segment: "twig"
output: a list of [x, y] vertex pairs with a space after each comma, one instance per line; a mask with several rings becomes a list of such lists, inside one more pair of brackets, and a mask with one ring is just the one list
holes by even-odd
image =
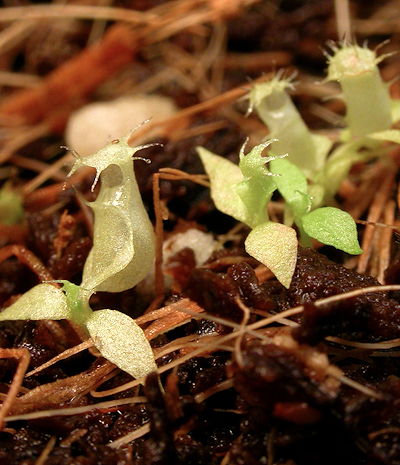
[[[378, 221], [383, 210], [386, 202], [391, 192], [393, 186], [396, 170], [388, 171], [387, 176], [380, 190], [378, 190], [376, 194], [368, 215], [368, 222], [374, 223]], [[363, 253], [360, 257], [358, 264], [357, 271], [360, 273], [365, 273], [372, 251], [372, 243], [375, 227], [370, 223], [366, 228], [364, 234], [362, 244]]]
[[35, 75], [21, 73], [13, 72], [0, 71], [0, 85], [4, 86], [19, 87], [36, 87], [41, 83], [42, 79]]
[[71, 163], [73, 156], [69, 153], [67, 153], [57, 161], [48, 166], [46, 164], [46, 169], [41, 170], [40, 174], [30, 181], [25, 184], [23, 188], [23, 193], [25, 196], [31, 193], [50, 178], [54, 178], [59, 181], [61, 180], [65, 180], [65, 175], [58, 174], [60, 169], [65, 166]]
[[66, 350], [44, 363], [30, 372], [26, 373], [25, 377], [29, 377], [35, 375], [45, 369], [51, 366], [57, 362], [68, 358], [82, 351], [94, 346], [93, 341], [89, 339], [84, 342]]
[[46, 461], [56, 442], [56, 437], [52, 436], [41, 453], [37, 460], [36, 460], [34, 465], [45, 465]]
[[76, 415], [96, 410], [101, 410], [111, 408], [117, 406], [145, 402], [147, 398], [139, 396], [109, 401], [83, 406], [53, 409], [10, 416], [5, 419], [8, 421], [33, 420], [35, 419], [56, 416], [63, 416]]
[[164, 294], [164, 280], [162, 268], [163, 258], [163, 214], [161, 205], [160, 192], [160, 173], [153, 174], [153, 202], [156, 221], [155, 222], [156, 248], [155, 246], [155, 291], [156, 299]]
[[16, 398], [23, 379], [26, 371], [29, 365], [30, 359], [30, 355], [29, 351], [25, 348], [13, 349], [4, 349], [0, 348], [0, 358], [16, 358], [18, 361], [18, 365], [8, 392], [6, 400], [3, 403], [0, 410], [0, 430], [3, 426], [4, 419], [11, 408]]
[[150, 425], [151, 424], [147, 423], [146, 424], [142, 426], [134, 431], [108, 444], [108, 446], [114, 449], [116, 449], [123, 445], [127, 444], [132, 441], [137, 439], [142, 436], [150, 432]]
[[[385, 281], [385, 271], [389, 265], [390, 260], [391, 242], [393, 234], [393, 229], [390, 227], [386, 227], [383, 231], [381, 235], [381, 239], [379, 245], [379, 262], [378, 281], [383, 284]], [[385, 223], [389, 226], [393, 225], [394, 219], [395, 201], [389, 201], [385, 208], [384, 215], [384, 219]]]
[[21, 245], [9, 245], [0, 249], [0, 263], [13, 255], [17, 257], [20, 262], [28, 266], [38, 277], [42, 281], [50, 281], [54, 280], [52, 276], [45, 266], [37, 256], [23, 246]]
[[94, 20], [98, 19], [120, 21], [135, 24], [149, 23], [156, 18], [154, 14], [150, 12], [142, 12], [129, 9], [112, 7], [76, 5], [69, 4], [65, 5], [47, 4], [45, 5], [32, 5], [20, 7], [3, 7], [0, 16], [0, 22], [24, 21], [36, 19], [76, 18]]

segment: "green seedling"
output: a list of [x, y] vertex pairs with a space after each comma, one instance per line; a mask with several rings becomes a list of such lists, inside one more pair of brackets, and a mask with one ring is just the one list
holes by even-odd
[[78, 286], [67, 281], [59, 281], [64, 286], [57, 288], [48, 282], [37, 285], [0, 313], [0, 321], [15, 320], [68, 319], [81, 327], [92, 340], [101, 354], [120, 368], [136, 378], [140, 378], [155, 370], [156, 366], [151, 347], [142, 330], [132, 318], [118, 311], [109, 309], [94, 311], [89, 307], [89, 299], [96, 291], [119, 292], [131, 288], [144, 278], [154, 264], [154, 235], [152, 226], [144, 207], [137, 184], [133, 168], [133, 155], [145, 146], [133, 148], [128, 145], [126, 137], [111, 144], [91, 156], [77, 159], [71, 173], [84, 164], [96, 169], [96, 181], [101, 178], [101, 187], [97, 199], [88, 205], [93, 209], [95, 218], [93, 246], [84, 266], [82, 284]]
[[333, 53], [328, 59], [328, 74], [327, 79], [336, 81], [340, 84], [342, 91], [342, 97], [346, 105], [346, 112], [345, 121], [347, 125], [341, 136], [343, 143], [336, 148], [328, 159], [324, 167], [316, 177], [315, 182], [325, 187], [325, 201], [331, 201], [341, 183], [347, 176], [352, 165], [359, 161], [367, 161], [386, 153], [387, 149], [382, 145], [383, 141], [400, 143], [400, 131], [391, 129], [392, 125], [400, 119], [400, 107], [399, 102], [390, 98], [388, 86], [382, 79], [379, 72], [378, 65], [386, 56], [377, 57], [375, 52], [366, 48], [355, 45], [332, 46]]
[[[303, 245], [310, 245], [310, 237], [351, 254], [358, 254], [362, 252], [358, 243], [356, 225], [349, 214], [333, 207], [319, 208], [310, 212], [312, 203], [308, 190], [307, 179], [298, 167], [287, 159], [275, 156], [263, 157], [262, 152], [271, 143], [266, 143], [255, 147], [246, 155], [241, 150], [239, 166], [203, 148], [198, 148], [198, 152], [211, 183], [211, 195], [218, 209], [223, 212], [246, 224], [252, 229], [245, 242], [246, 251], [268, 267], [285, 287], [289, 288], [296, 264], [298, 243], [295, 230], [290, 226], [293, 222], [297, 225]], [[276, 189], [286, 201], [287, 213], [287, 224], [279, 224], [269, 220], [266, 207]], [[269, 162], [269, 170], [266, 166]]]
[[[367, 161], [387, 152], [381, 141], [400, 143], [400, 131], [391, 129], [391, 125], [400, 119], [400, 106], [398, 102], [391, 100], [386, 84], [382, 81], [377, 65], [382, 59], [369, 49], [353, 45], [345, 45], [333, 48], [333, 55], [328, 58], [328, 80], [337, 80], [341, 86], [347, 110], [345, 120], [348, 126], [341, 134], [341, 141], [329, 157], [333, 143], [328, 139], [311, 133], [302, 119], [287, 91], [293, 88], [292, 79], [283, 79], [278, 75], [269, 82], [255, 85], [249, 95], [251, 111], [255, 110], [261, 119], [268, 127], [273, 140], [256, 147], [246, 156], [241, 150], [239, 167], [202, 148], [198, 150], [211, 184], [211, 194], [218, 209], [253, 228], [245, 242], [247, 252], [270, 268], [280, 282], [288, 288], [296, 265], [297, 241], [295, 232], [290, 226], [295, 222], [303, 245], [309, 246], [312, 238], [351, 254], [358, 254], [362, 252], [358, 244], [356, 226], [349, 214], [331, 206], [324, 206], [331, 202], [341, 183], [347, 176], [352, 165], [358, 161]], [[285, 201], [284, 224], [277, 224], [268, 220], [266, 207], [276, 189]], [[287, 153], [287, 159], [272, 156], [262, 157], [262, 152], [268, 144], [277, 153]], [[264, 165], [269, 162], [269, 169]]]

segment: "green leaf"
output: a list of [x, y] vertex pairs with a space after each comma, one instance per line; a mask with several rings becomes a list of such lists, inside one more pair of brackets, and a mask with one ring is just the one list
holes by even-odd
[[279, 281], [287, 288], [289, 288], [295, 268], [297, 260], [297, 252], [298, 244], [295, 230], [280, 223], [267, 222], [258, 226], [251, 231], [245, 242], [245, 246], [247, 253], [257, 259], [271, 270]]
[[388, 130], [382, 131], [371, 134], [370, 133], [368, 137], [372, 138], [376, 140], [380, 140], [384, 141], [393, 142], [399, 144], [400, 144], [400, 130], [390, 129]]
[[323, 207], [306, 214], [302, 219], [302, 225], [306, 233], [311, 237], [316, 239], [324, 244], [329, 245], [346, 252], [355, 255], [362, 253], [361, 249], [358, 242], [356, 225], [353, 219], [348, 213], [333, 207]]
[[70, 319], [71, 314], [68, 308], [66, 296], [62, 290], [46, 283], [42, 283], [34, 287], [24, 294], [14, 303], [0, 313], [0, 321], [9, 320], [35, 320], [50, 319], [55, 320], [66, 319]]
[[268, 162], [275, 158], [275, 157], [266, 156], [268, 157], [263, 156], [264, 150], [271, 145], [273, 141], [269, 140], [252, 148], [246, 155], [244, 152], [244, 145], [242, 148], [239, 155], [240, 155], [239, 167], [243, 174], [246, 179], [256, 177], [263, 178], [266, 184], [271, 183], [271, 180], [266, 177], [270, 174], [266, 166]]
[[230, 161], [211, 152], [201, 147], [197, 147], [197, 151], [207, 173], [210, 179], [211, 187], [211, 196], [217, 208], [222, 212], [233, 217], [239, 221], [249, 224], [250, 221], [248, 209], [236, 190], [236, 186], [245, 179], [239, 167]]
[[307, 194], [307, 181], [305, 176], [299, 168], [288, 160], [286, 159], [276, 159], [270, 162], [270, 168], [271, 172], [277, 175], [274, 179], [276, 185], [279, 191], [292, 210], [295, 218], [301, 217], [306, 212], [312, 202]]
[[[264, 183], [265, 179], [255, 178], [247, 179], [237, 184], [235, 187], [236, 192], [240, 197], [246, 207], [246, 222], [251, 228], [265, 222], [268, 218], [267, 209], [267, 204], [271, 197], [273, 192], [276, 188], [274, 184], [268, 183]], [[270, 187], [270, 191], [266, 191], [266, 187]]]
[[133, 319], [126, 315], [115, 310], [106, 309], [93, 312], [86, 324], [87, 329], [97, 348], [104, 357], [116, 365], [121, 369], [136, 378], [140, 378], [157, 369], [153, 353], [151, 347], [142, 330]]

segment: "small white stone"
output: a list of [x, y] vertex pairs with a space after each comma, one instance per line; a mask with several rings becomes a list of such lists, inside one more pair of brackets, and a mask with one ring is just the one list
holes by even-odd
[[[191, 248], [194, 252], [197, 267], [204, 264], [214, 251], [220, 248], [220, 244], [214, 238], [212, 234], [203, 232], [194, 228], [192, 228], [182, 233], [176, 233], [169, 237], [163, 244], [163, 260], [164, 266], [173, 255], [187, 247]], [[137, 285], [136, 289], [139, 294], [150, 297], [153, 293], [154, 289], [154, 269]], [[164, 276], [165, 285], [168, 289], [171, 285], [172, 279], [168, 276]]]
[[[158, 121], [169, 117], [178, 112], [173, 100], [167, 97], [158, 95], [137, 95], [121, 97], [113, 101], [89, 104], [81, 108], [72, 114], [68, 122], [65, 137], [67, 146], [75, 151], [81, 156], [86, 156], [96, 152], [103, 147], [107, 145], [113, 140], [125, 136], [143, 122], [147, 120]], [[151, 138], [151, 133], [147, 133], [146, 139]]]
[[191, 228], [184, 232], [175, 234], [165, 241], [163, 245], [164, 259], [165, 263], [171, 256], [187, 247], [191, 248], [194, 252], [197, 267], [198, 266], [204, 264], [206, 260], [210, 257], [213, 251], [218, 247], [218, 243], [215, 240], [212, 234], [203, 232], [197, 229]]

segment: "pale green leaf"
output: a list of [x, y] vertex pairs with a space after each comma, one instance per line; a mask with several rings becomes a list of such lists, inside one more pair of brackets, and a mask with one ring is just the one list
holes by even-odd
[[300, 217], [306, 212], [311, 203], [310, 199], [307, 193], [307, 181], [305, 176], [299, 168], [288, 160], [286, 159], [276, 159], [270, 162], [270, 171], [278, 176], [273, 177], [279, 191], [292, 210], [295, 218]]
[[290, 285], [297, 261], [297, 252], [298, 244], [295, 230], [280, 223], [268, 222], [258, 226], [251, 231], [245, 242], [245, 246], [247, 253], [257, 259], [271, 270], [279, 281], [288, 289]]
[[[245, 155], [244, 150], [245, 146], [243, 146], [240, 152], [239, 157], [240, 155], [239, 167], [245, 179], [257, 177], [259, 178], [263, 178], [265, 184], [269, 185], [272, 181], [268, 178], [269, 172], [266, 164], [270, 161], [276, 158], [275, 156], [263, 156], [263, 153], [267, 147], [270, 147], [273, 142], [272, 140], [268, 140], [261, 144], [255, 146]], [[266, 189], [268, 192], [271, 188], [267, 185]]]
[[239, 221], [250, 224], [249, 213], [245, 204], [237, 192], [236, 186], [244, 180], [243, 174], [238, 166], [230, 161], [211, 152], [201, 147], [197, 147], [197, 151], [204, 166], [206, 172], [210, 179], [211, 187], [211, 196], [217, 208], [222, 212], [233, 217]]
[[306, 214], [302, 219], [302, 225], [306, 233], [311, 237], [316, 239], [324, 244], [329, 245], [353, 255], [363, 253], [358, 242], [356, 225], [353, 219], [348, 213], [333, 207], [323, 207]]
[[153, 353], [151, 347], [142, 330], [133, 319], [126, 315], [115, 310], [106, 309], [93, 312], [87, 321], [86, 325], [87, 329], [97, 348], [104, 357], [116, 365], [121, 369], [136, 378], [140, 378], [157, 369]]
[[46, 283], [42, 283], [34, 287], [24, 294], [14, 303], [0, 313], [0, 321], [9, 320], [37, 320], [48, 319], [57, 320], [70, 318], [70, 312], [68, 308], [65, 294], [62, 290]]
[[[273, 192], [276, 188], [274, 183], [266, 183], [262, 181], [266, 180], [261, 178], [257, 178], [248, 179], [238, 183], [235, 187], [236, 192], [240, 197], [246, 207], [246, 223], [252, 228], [268, 220], [267, 208], [267, 204], [271, 197]], [[270, 191], [265, 190], [269, 187]]]
[[400, 130], [390, 129], [387, 130], [378, 132], [369, 135], [368, 137], [372, 138], [376, 140], [386, 141], [395, 143], [400, 144]]
[[346, 122], [352, 137], [361, 138], [371, 133], [383, 130], [390, 127], [392, 122], [391, 109], [391, 103], [387, 85], [383, 82], [377, 65], [381, 58], [377, 58], [376, 52], [365, 47], [345, 43], [333, 49], [333, 54], [329, 57], [328, 80], [339, 80], [346, 105]]

